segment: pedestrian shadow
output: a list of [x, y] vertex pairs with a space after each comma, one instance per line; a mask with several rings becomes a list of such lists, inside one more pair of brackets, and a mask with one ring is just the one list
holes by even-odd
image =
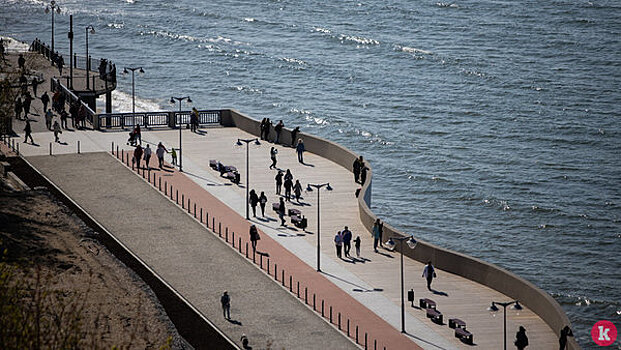
[[445, 296], [449, 297], [448, 293], [441, 291], [436, 290], [432, 288], [431, 291], [434, 295]]
[[205, 136], [207, 135], [207, 131], [205, 131], [201, 129], [198, 129], [194, 132], [200, 136]]
[[393, 258], [395, 258], [391, 255], [386, 253], [384, 253], [378, 250], [376, 253], [392, 259]]
[[350, 258], [357, 262], [365, 263], [367, 262], [371, 262], [372, 260], [367, 258], [361, 257], [355, 257], [357, 258], [352, 257]]
[[309, 163], [301, 162], [302, 165], [309, 167], [315, 167], [314, 164]]
[[75, 129], [67, 128], [63, 129], [66, 131], [75, 132]]
[[59, 142], [61, 141], [57, 142], [58, 144], [66, 146], [67, 145], [69, 144], [66, 142]]
[[228, 322], [233, 324], [235, 325], [242, 326], [242, 322], [240, 321], [231, 319], [227, 319]]
[[357, 288], [352, 289], [354, 290], [352, 291], [361, 292], [383, 292], [383, 288], [376, 288], [370, 289], [365, 287], [349, 281], [345, 279], [329, 273], [322, 271], [320, 273], [338, 280], [353, 286]]
[[404, 334], [412, 338], [430, 345], [443, 350], [447, 350], [447, 349], [442, 347], [427, 340], [421, 338], [410, 333], [407, 332], [407, 330]]

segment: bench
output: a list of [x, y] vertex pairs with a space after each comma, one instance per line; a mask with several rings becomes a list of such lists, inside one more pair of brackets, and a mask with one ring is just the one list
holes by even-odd
[[272, 206], [273, 211], [278, 212], [279, 212], [280, 204], [279, 202], [275, 202], [277, 203], [273, 203]]
[[288, 215], [291, 216], [301, 216], [301, 211], [297, 209], [289, 209], [288, 211]]
[[459, 319], [455, 318], [451, 318], [450, 320], [449, 318], [448, 324], [449, 328], [461, 328], [465, 330], [466, 328], [466, 323], [463, 321]]
[[419, 301], [419, 305], [421, 309], [425, 309], [430, 308], [436, 309], [436, 304], [433, 300], [426, 298], [421, 298]]
[[292, 215], [291, 217], [291, 221], [292, 223], [295, 227], [303, 229], [305, 232], [305, 230], [307, 226], [307, 220], [306, 218], [299, 215]]
[[227, 179], [236, 184], [239, 184], [240, 180], [240, 176], [238, 172], [227, 172], [222, 175], [222, 176]]
[[473, 343], [473, 334], [466, 330], [462, 328], [457, 327], [456, 329], [455, 327], [455, 337], [460, 339], [464, 343], [472, 345]]
[[224, 166], [224, 172], [237, 172], [237, 171], [236, 167], [232, 166]]
[[218, 161], [216, 160], [210, 160], [209, 163], [209, 165], [212, 169], [217, 170], [218, 170]]
[[434, 322], [439, 324], [443, 324], [443, 316], [441, 312], [433, 308], [427, 308], [426, 310], [426, 314], [428, 318], [429, 318]]

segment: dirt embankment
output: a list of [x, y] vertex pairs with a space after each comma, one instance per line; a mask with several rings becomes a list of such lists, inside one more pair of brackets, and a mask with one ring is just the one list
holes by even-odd
[[[179, 335], [151, 290], [137, 276], [114, 257], [96, 239], [96, 233], [88, 227], [69, 209], [44, 188], [27, 191], [14, 191], [0, 176], [0, 252], [5, 251], [4, 257], [0, 257], [0, 272], [10, 271], [11, 278], [0, 278], [0, 288], [5, 294], [0, 300], [0, 325], [5, 331], [0, 333], [0, 342], [10, 346], [11, 337], [32, 337], [32, 342], [53, 343], [60, 333], [74, 332], [78, 339], [75, 343], [80, 348], [132, 348], [149, 349], [190, 347]], [[38, 330], [36, 334], [17, 335], [24, 329]], [[41, 321], [36, 327], [23, 326], [24, 322], [36, 322]], [[8, 297], [9, 291], [20, 297], [12, 300]], [[68, 324], [63, 329], [58, 323], [59, 318]], [[47, 313], [39, 312], [44, 307]], [[11, 334], [10, 327], [15, 328]]]

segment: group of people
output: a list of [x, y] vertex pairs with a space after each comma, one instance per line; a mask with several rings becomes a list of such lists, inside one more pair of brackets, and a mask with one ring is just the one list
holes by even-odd
[[[273, 128], [276, 134], [274, 140], [273, 140], [275, 144], [280, 144], [281, 139], [281, 135], [284, 128], [284, 124], [283, 120], [279, 120], [279, 122], [275, 125], [271, 122], [269, 118], [263, 118], [260, 124], [260, 139], [263, 140], [270, 141], [270, 132]], [[295, 127], [291, 132], [291, 147], [296, 147], [297, 145], [296, 141], [300, 141], [297, 137], [300, 131], [300, 127]]]
[[[145, 168], [149, 170], [151, 169], [150, 164], [150, 160], [152, 156], [153, 152], [149, 144], [148, 143], [144, 149], [141, 144], [137, 144], [134, 150], [132, 160], [132, 164], [135, 164], [138, 169], [140, 169], [141, 161], [144, 160], [145, 162]], [[158, 166], [161, 170], [164, 165], [164, 155], [169, 152], [165, 146], [159, 141], [155, 153], [158, 160]], [[174, 149], [172, 149], [173, 160], [173, 164], [176, 163], [176, 155]]]
[[[334, 238], [335, 245], [336, 249], [336, 254], [338, 258], [342, 258], [342, 253], [346, 257], [351, 257], [350, 253], [351, 247], [352, 237], [352, 233], [346, 225], [342, 231], [338, 231]], [[354, 243], [356, 251], [356, 257], [360, 258], [360, 251], [361, 241], [360, 236], [355, 236]]]
[[359, 158], [356, 158], [354, 162], [353, 163], [353, 169], [354, 179], [356, 183], [360, 183], [363, 186], [366, 180], [368, 168], [365, 164], [364, 159], [363, 161], [363, 156], [359, 156]]
[[287, 201], [291, 201], [292, 197], [292, 190], [295, 195], [295, 199], [300, 204], [300, 200], [302, 191], [302, 186], [298, 178], [293, 183], [293, 176], [290, 170], [288, 168], [284, 174], [282, 170], [279, 170], [275, 177], [276, 187], [276, 194], [281, 196], [282, 186], [285, 190], [284, 196]]
[[265, 207], [267, 202], [267, 198], [263, 190], [259, 196], [253, 188], [249, 193], [249, 203], [251, 207], [253, 212], [253, 216], [256, 217], [256, 213], [257, 205], [260, 205], [262, 218], [263, 217], [265, 217]]

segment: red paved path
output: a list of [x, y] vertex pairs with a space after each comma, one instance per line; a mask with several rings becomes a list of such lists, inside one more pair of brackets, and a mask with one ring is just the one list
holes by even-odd
[[[356, 327], [358, 327], [358, 343], [364, 347], [366, 338], [368, 349], [423, 349], [384, 320], [283, 247], [259, 229], [260, 237], [256, 250], [268, 254], [269, 258], [264, 256], [262, 267], [259, 253], [255, 257], [255, 262], [260, 269], [269, 274], [297, 296], [299, 282], [299, 296], [303, 303], [307, 295], [307, 305], [322, 315], [322, 302], [324, 306], [323, 315], [328, 321], [332, 307], [332, 324], [339, 328], [339, 314], [341, 322], [340, 329], [347, 335], [349, 321], [349, 336], [356, 342]], [[141, 170], [139, 174], [157, 188], [161, 187], [161, 192], [181, 205], [183, 199], [183, 207], [214, 232], [230, 242], [240, 253], [248, 256], [251, 262], [253, 259], [249, 236], [250, 223], [237, 213], [185, 175], [168, 167], [166, 172], [157, 170], [151, 172], [150, 177], [147, 171]], [[131, 167], [130, 154], [122, 151], [116, 159], [123, 158], [126, 166]], [[151, 166], [157, 166], [157, 157], [152, 157]], [[201, 217], [201, 207], [204, 212]], [[315, 306], [312, 305], [315, 297]]]

